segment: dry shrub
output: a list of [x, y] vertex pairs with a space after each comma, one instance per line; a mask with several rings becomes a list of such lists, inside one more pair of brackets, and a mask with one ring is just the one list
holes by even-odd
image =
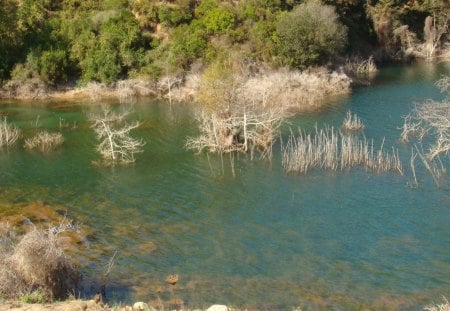
[[347, 59], [346, 63], [344, 67], [345, 72], [355, 75], [367, 75], [376, 73], [378, 70], [376, 64], [375, 64], [373, 56], [371, 56], [367, 59], [365, 59], [358, 57], [351, 59]]
[[191, 101], [195, 99], [197, 93], [198, 93], [201, 81], [201, 78], [199, 74], [195, 73], [191, 73], [184, 78], [184, 82], [182, 86], [180, 85], [172, 90], [172, 98], [177, 101], [182, 102]]
[[442, 78], [436, 83], [443, 93], [447, 93], [447, 98], [441, 101], [428, 100], [415, 106], [410, 114], [404, 117], [404, 124], [402, 128], [401, 141], [408, 142], [409, 138], [413, 136], [417, 137], [421, 141], [426, 138], [433, 140], [427, 153], [426, 156], [431, 160], [443, 154], [448, 155], [450, 151], [450, 95], [449, 91], [450, 79], [448, 76]]
[[187, 149], [192, 149], [200, 152], [205, 149], [209, 152], [225, 153], [237, 151], [242, 152], [251, 151], [252, 159], [255, 150], [260, 151], [260, 158], [271, 158], [272, 154], [272, 146], [284, 116], [282, 111], [278, 109], [268, 109], [262, 110], [247, 106], [241, 107], [243, 111], [237, 110], [227, 110], [219, 112], [209, 112], [201, 111], [198, 115], [198, 119], [201, 133], [200, 136], [188, 138], [186, 145]]
[[120, 102], [127, 102], [132, 101], [138, 96], [142, 96], [157, 95], [156, 86], [155, 82], [150, 80], [132, 79], [127, 79], [125, 80], [120, 80], [113, 84], [108, 86], [104, 83], [94, 82], [89, 82], [85, 87], [81, 89], [83, 92], [87, 92], [92, 100], [99, 100], [103, 98], [118, 98]]
[[65, 141], [61, 133], [49, 133], [46, 131], [42, 131], [35, 136], [31, 138], [25, 140], [25, 145], [23, 146], [27, 149], [36, 149], [44, 153], [48, 153], [54, 150], [61, 145]]
[[0, 118], [0, 148], [5, 147], [9, 147], [16, 143], [16, 142], [20, 137], [20, 130], [16, 127], [13, 125], [8, 124], [7, 119], [5, 116], [2, 120]]
[[64, 298], [76, 289], [79, 279], [79, 275], [71, 260], [65, 254], [60, 246], [59, 235], [61, 227], [56, 227], [60, 229], [53, 228], [46, 230], [40, 230], [35, 228], [31, 231], [27, 233], [15, 244], [15, 240], [6, 235], [1, 236], [0, 251], [0, 295], [9, 299], [13, 299], [23, 295], [38, 291], [44, 295], [47, 300], [51, 300]]
[[48, 95], [48, 87], [42, 79], [38, 77], [33, 77], [28, 79], [20, 80], [10, 80], [7, 84], [6, 82], [5, 88], [8, 92], [10, 96], [21, 98], [33, 98], [31, 99], [45, 97]]
[[253, 158], [253, 151], [258, 150], [262, 158], [271, 157], [273, 143], [278, 135], [278, 130], [283, 121], [288, 115], [288, 111], [294, 111], [316, 109], [318, 103], [331, 96], [349, 92], [350, 80], [345, 74], [340, 74], [319, 69], [314, 72], [305, 72], [284, 70], [270, 71], [253, 69], [251, 63], [229, 59], [214, 63], [207, 68], [200, 78], [193, 78], [190, 92], [194, 92], [194, 98], [201, 105], [198, 116], [200, 136], [187, 139], [187, 149], [193, 149], [199, 152], [205, 149], [210, 152], [216, 152], [220, 153], [237, 151], [244, 152], [250, 151]]
[[264, 72], [252, 77], [245, 81], [239, 91], [243, 95], [250, 100], [255, 101], [264, 106], [276, 106], [286, 108], [293, 108], [297, 110], [307, 110], [313, 107], [330, 97], [349, 93], [351, 80], [345, 74], [323, 70], [319, 70], [315, 72], [306, 72], [282, 70]]
[[343, 122], [342, 127], [344, 131], [360, 131], [364, 130], [365, 127], [363, 123], [359, 117], [355, 114], [352, 114], [351, 111], [348, 111], [346, 115], [346, 117]]
[[447, 297], [443, 297], [443, 301], [441, 304], [437, 304], [429, 305], [424, 308], [424, 310], [431, 311], [450, 311], [450, 304], [446, 298]]

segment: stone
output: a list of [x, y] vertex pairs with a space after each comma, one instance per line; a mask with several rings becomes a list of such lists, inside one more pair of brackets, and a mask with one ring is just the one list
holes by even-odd
[[133, 306], [133, 311], [155, 311], [155, 309], [154, 308], [149, 306], [147, 303], [141, 302], [136, 302]]
[[210, 306], [207, 310], [208, 311], [228, 311], [228, 310], [227, 306], [223, 305], [214, 305]]

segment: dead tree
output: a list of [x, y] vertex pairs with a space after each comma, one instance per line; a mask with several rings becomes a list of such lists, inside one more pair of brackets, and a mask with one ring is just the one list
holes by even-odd
[[448, 32], [448, 25], [450, 14], [447, 13], [446, 15], [440, 18], [429, 16], [425, 19], [424, 32], [424, 37], [425, 41], [423, 45], [424, 54], [427, 60], [431, 60], [435, 56], [437, 48], [441, 42], [441, 39], [444, 34]]
[[[430, 145], [427, 157], [431, 160], [442, 154], [448, 154], [450, 151], [450, 98], [449, 96], [441, 102], [432, 100], [428, 100], [415, 106], [410, 114], [405, 117], [405, 122], [403, 127], [401, 136], [403, 141], [408, 141], [408, 137], [413, 136], [418, 137], [419, 141], [426, 137], [430, 137], [435, 140]], [[448, 92], [450, 81], [449, 77], [444, 77], [435, 84], [444, 92]]]
[[158, 82], [158, 89], [162, 92], [167, 94], [169, 100], [170, 106], [172, 103], [172, 89], [180, 85], [182, 81], [182, 78], [175, 76], [165, 75], [167, 76], [162, 77]]
[[134, 155], [143, 151], [144, 141], [141, 139], [136, 139], [131, 136], [130, 131], [140, 126], [140, 121], [134, 121], [130, 123], [124, 121], [126, 117], [132, 110], [127, 110], [120, 112], [113, 112], [109, 106], [102, 106], [102, 113], [98, 114], [91, 114], [89, 118], [92, 124], [91, 126], [94, 130], [99, 141], [96, 149], [107, 164], [126, 163], [131, 163], [135, 161]]

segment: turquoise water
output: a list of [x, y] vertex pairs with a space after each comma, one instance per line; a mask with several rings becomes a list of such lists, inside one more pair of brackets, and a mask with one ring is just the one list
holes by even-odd
[[[408, 164], [411, 146], [398, 143], [403, 114], [409, 113], [412, 104], [428, 98], [441, 99], [441, 95], [432, 83], [443, 74], [450, 74], [450, 65], [424, 65], [384, 68], [369, 86], [355, 89], [349, 97], [333, 101], [322, 110], [293, 118], [283, 131], [285, 137], [289, 127], [311, 130], [316, 124], [340, 126], [347, 110], [357, 113], [366, 125], [365, 137], [399, 148], [406, 175], [391, 173], [376, 175], [362, 169], [340, 172], [313, 171], [307, 175], [286, 175], [281, 167], [279, 143], [274, 146], [273, 161], [252, 161], [242, 154], [234, 160], [234, 174], [229, 156], [196, 155], [184, 148], [186, 136], [197, 134], [192, 109], [187, 105], [170, 106], [163, 102], [144, 100], [135, 104], [133, 117], [144, 123], [134, 134], [146, 140], [145, 150], [131, 167], [102, 168], [91, 163], [99, 158], [95, 152], [95, 137], [87, 121], [87, 114], [96, 108], [89, 102], [70, 105], [58, 102], [35, 103], [0, 102], [0, 113], [23, 129], [25, 136], [34, 133], [37, 117], [39, 126], [51, 130], [59, 130], [59, 118], [77, 127], [61, 129], [66, 141], [61, 149], [50, 155], [24, 151], [20, 146], [0, 153], [0, 201], [14, 203], [39, 201], [65, 209], [68, 214], [93, 230], [80, 255], [84, 266], [87, 294], [98, 289], [89, 283], [97, 278], [114, 250], [119, 251], [107, 291], [109, 298], [117, 300], [165, 300], [182, 299], [187, 306], [200, 307], [215, 303], [260, 309], [290, 309], [298, 305], [304, 310], [419, 310], [423, 305], [450, 295], [450, 179], [446, 174], [440, 188], [435, 187], [432, 179], [418, 163], [419, 188], [409, 188], [410, 174]], [[165, 284], [165, 276], [177, 273], [181, 277], [174, 289]]]

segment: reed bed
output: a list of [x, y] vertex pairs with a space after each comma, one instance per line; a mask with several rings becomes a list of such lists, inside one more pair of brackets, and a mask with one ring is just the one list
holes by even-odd
[[61, 133], [49, 133], [46, 131], [42, 131], [33, 137], [26, 139], [24, 146], [27, 149], [36, 149], [44, 153], [48, 153], [54, 150], [61, 145], [65, 141]]
[[5, 147], [9, 147], [15, 144], [18, 139], [19, 139], [21, 134], [19, 129], [13, 125], [9, 124], [6, 117], [3, 117], [3, 119], [0, 119], [0, 148]]
[[345, 131], [363, 131], [365, 127], [362, 121], [357, 115], [358, 114], [352, 114], [352, 112], [348, 111], [342, 125], [342, 129]]
[[375, 73], [379, 70], [378, 69], [375, 63], [373, 56], [371, 56], [367, 59], [363, 59], [359, 57], [358, 57], [351, 59], [347, 59], [344, 69], [347, 72], [351, 74], [363, 75], [364, 74], [371, 74]]
[[323, 129], [317, 130], [312, 134], [299, 131], [297, 137], [292, 132], [286, 144], [282, 146], [282, 164], [286, 172], [305, 174], [312, 169], [322, 169], [335, 171], [349, 169], [353, 167], [360, 166], [364, 167], [368, 170], [378, 173], [391, 171], [395, 171], [403, 175], [403, 167], [397, 151], [393, 147], [391, 152], [384, 151], [384, 141], [379, 149], [375, 150], [373, 141], [353, 135], [344, 135], [340, 130], [336, 130], [332, 127], [327, 127]]

